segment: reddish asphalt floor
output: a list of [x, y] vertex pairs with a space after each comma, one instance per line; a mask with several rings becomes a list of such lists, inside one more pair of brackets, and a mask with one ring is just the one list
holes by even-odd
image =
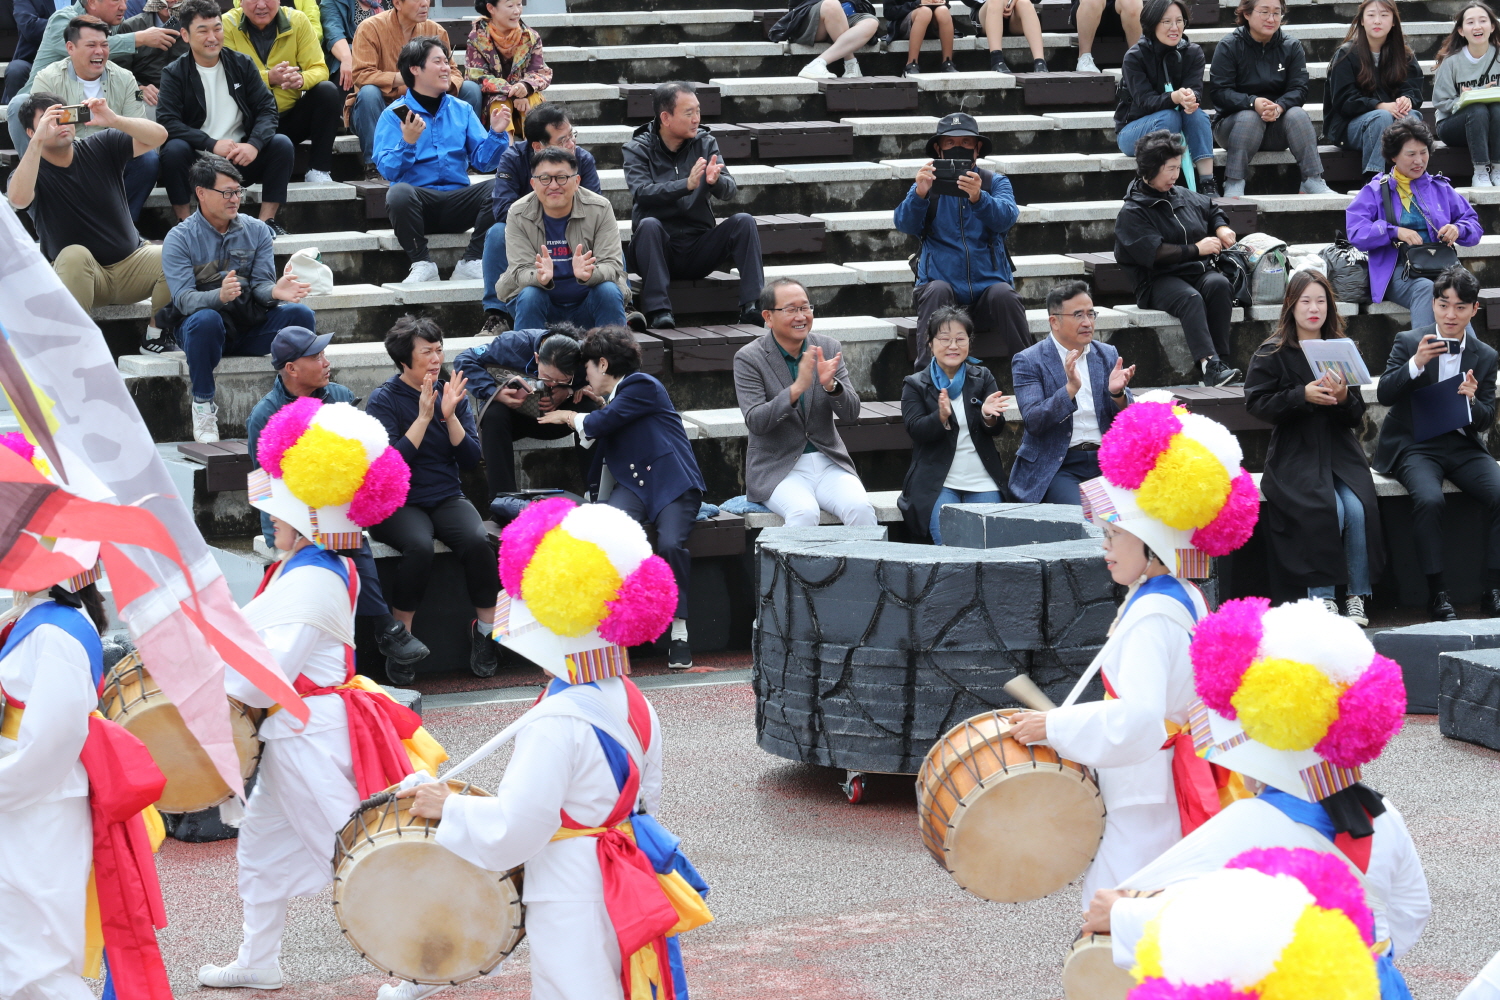
[[[754, 697], [747, 683], [650, 690], [663, 722], [667, 769], [663, 816], [710, 883], [717, 922], [684, 936], [692, 995], [703, 1000], [878, 1000], [908, 998], [1051, 1000], [1060, 996], [1061, 959], [1078, 926], [1076, 886], [1034, 903], [988, 904], [961, 891], [923, 850], [917, 833], [912, 779], [898, 776], [876, 779], [865, 804], [849, 806], [837, 787], [843, 773], [786, 761], [759, 750], [754, 741]], [[1500, 862], [1500, 754], [1441, 738], [1434, 717], [1414, 716], [1365, 779], [1402, 808], [1413, 831], [1432, 887], [1436, 911], [1422, 941], [1402, 964], [1417, 1000], [1450, 1000], [1500, 946], [1500, 906], [1495, 889]], [[195, 973], [200, 964], [232, 959], [239, 940], [233, 842], [195, 846], [169, 840], [159, 859], [171, 925], [160, 937], [178, 996], [198, 992]], [[383, 980], [342, 941], [327, 894], [294, 902], [283, 957], [286, 999], [369, 998]], [[428, 710], [425, 722], [457, 760], [526, 707], [512, 703]], [[524, 943], [499, 976], [448, 990], [454, 998], [517, 1000], [530, 994]], [[494, 787], [504, 765], [498, 756], [471, 774], [480, 787]], [[390, 912], [400, 913], [401, 885], [390, 886]]]

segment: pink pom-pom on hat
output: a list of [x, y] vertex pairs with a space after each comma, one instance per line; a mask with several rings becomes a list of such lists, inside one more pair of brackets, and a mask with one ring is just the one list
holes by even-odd
[[678, 590], [669, 566], [660, 556], [652, 555], [642, 562], [622, 583], [616, 599], [607, 602], [609, 611], [598, 627], [599, 634], [608, 641], [627, 647], [653, 641], [663, 633], [671, 623], [678, 601]]
[[1367, 946], [1374, 944], [1374, 919], [1360, 884], [1345, 864], [1334, 855], [1305, 848], [1278, 848], [1252, 849], [1233, 858], [1224, 867], [1231, 869], [1250, 869], [1274, 876], [1284, 874], [1294, 877], [1304, 885], [1319, 907], [1344, 913], [1359, 931]]
[[1173, 983], [1163, 978], [1153, 978], [1145, 980], [1131, 990], [1127, 1000], [1259, 1000], [1260, 994], [1256, 991], [1236, 992], [1230, 981], [1224, 980], [1205, 985], [1197, 985], [1182, 983]]
[[1194, 547], [1210, 556], [1226, 555], [1240, 548], [1250, 539], [1258, 519], [1260, 503], [1258, 490], [1250, 473], [1241, 470], [1232, 481], [1229, 495], [1223, 507], [1211, 522], [1193, 533], [1191, 541]]
[[368, 527], [382, 522], [404, 503], [408, 494], [410, 482], [410, 468], [395, 448], [387, 447], [370, 465], [363, 482], [354, 495], [348, 509], [349, 519], [362, 527]]
[[1324, 737], [1313, 749], [1317, 754], [1338, 767], [1355, 768], [1373, 761], [1383, 750], [1386, 744], [1403, 726], [1407, 698], [1400, 666], [1378, 652], [1361, 677], [1341, 694], [1338, 703], [1338, 716]]
[[35, 454], [35, 447], [19, 432], [11, 432], [0, 435], [0, 446], [4, 446], [27, 461], [32, 461]]
[[1182, 431], [1182, 423], [1168, 402], [1137, 402], [1117, 414], [1102, 440], [1098, 455], [1101, 472], [1112, 485], [1125, 489], [1139, 489], [1146, 477], [1154, 468], [1161, 453], [1169, 447], [1172, 437]]
[[1233, 720], [1238, 716], [1230, 700], [1240, 686], [1243, 676], [1257, 655], [1263, 635], [1263, 617], [1271, 603], [1264, 597], [1248, 597], [1224, 602], [1217, 611], [1201, 620], [1195, 629], [1190, 647], [1196, 692], [1206, 706], [1226, 719]]
[[502, 531], [499, 559], [499, 571], [503, 588], [513, 597], [522, 597], [522, 580], [524, 572], [543, 536], [559, 524], [577, 504], [563, 497], [555, 497], [533, 503]]
[[297, 442], [308, 429], [323, 403], [315, 397], [301, 397], [281, 409], [272, 416], [261, 433], [257, 443], [257, 459], [260, 465], [272, 478], [283, 478], [280, 462], [285, 452]]

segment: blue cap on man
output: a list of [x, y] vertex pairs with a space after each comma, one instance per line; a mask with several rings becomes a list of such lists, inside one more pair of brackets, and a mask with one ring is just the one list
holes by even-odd
[[320, 335], [304, 327], [296, 326], [287, 326], [278, 332], [271, 345], [271, 356], [274, 369], [280, 371], [288, 362], [304, 357], [313, 356], [323, 352], [330, 342], [333, 334], [329, 333]]

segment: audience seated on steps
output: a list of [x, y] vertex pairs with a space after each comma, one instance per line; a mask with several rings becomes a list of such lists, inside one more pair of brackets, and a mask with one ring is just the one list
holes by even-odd
[[483, 254], [483, 273], [485, 322], [478, 335], [489, 336], [513, 327], [514, 323], [507, 306], [496, 296], [495, 287], [509, 265], [506, 249], [506, 225], [510, 208], [515, 202], [531, 193], [531, 157], [543, 148], [555, 147], [571, 151], [578, 159], [579, 187], [598, 194], [602, 189], [594, 157], [586, 150], [576, 145], [573, 127], [564, 104], [544, 103], [533, 109], [525, 118], [524, 141], [514, 138], [497, 165], [490, 200], [493, 222], [486, 235]]
[[[9, 177], [8, 196], [15, 209], [27, 209], [40, 239], [42, 253], [53, 265], [60, 279], [86, 312], [99, 305], [136, 303], [149, 294], [154, 312], [170, 300], [162, 265], [162, 247], [145, 243], [134, 226], [127, 198], [126, 178], [135, 159], [151, 154], [165, 139], [165, 129], [145, 119], [118, 117], [103, 97], [87, 101], [95, 128], [87, 138], [75, 139], [77, 125], [60, 123], [63, 101], [56, 95], [34, 90], [20, 105], [20, 113], [31, 123], [27, 133], [34, 138]], [[142, 348], [153, 352], [177, 347], [158, 336], [143, 342]]]
[[[1076, 64], [1077, 71], [1096, 73], [1100, 71], [1092, 56], [1092, 46], [1111, 0], [1073, 0], [1070, 21], [1077, 33], [1079, 55]], [[1114, 11], [1122, 29], [1127, 49], [1135, 45], [1141, 35], [1141, 18], [1144, 0], [1112, 0]]]
[[936, 187], [936, 166], [930, 161], [924, 165], [894, 214], [895, 229], [922, 239], [913, 298], [918, 317], [918, 341], [925, 346], [915, 365], [923, 368], [929, 360], [925, 347], [931, 316], [941, 307], [960, 304], [968, 309], [987, 357], [1008, 357], [1032, 343], [1023, 303], [1012, 286], [1013, 272], [1005, 238], [1020, 216], [1010, 181], [1002, 174], [973, 167], [974, 160], [990, 155], [992, 143], [978, 132], [975, 118], [959, 112], [942, 118], [926, 149], [929, 157], [962, 161], [971, 167], [958, 177], [956, 190], [944, 191]]
[[277, 132], [295, 145], [310, 139], [309, 162], [305, 180], [314, 183], [332, 182], [333, 148], [343, 97], [337, 86], [328, 79], [328, 68], [322, 53], [320, 33], [302, 10], [280, 4], [280, 0], [244, 0], [241, 6], [226, 13], [223, 19], [226, 47], [251, 59], [271, 92], [279, 110]]
[[567, 425], [539, 424], [540, 416], [563, 407], [586, 411], [593, 407], [584, 392], [586, 384], [584, 367], [579, 357], [579, 340], [584, 332], [570, 323], [555, 323], [544, 329], [521, 329], [499, 333], [488, 344], [467, 349], [454, 357], [453, 366], [468, 378], [468, 391], [478, 410], [477, 422], [490, 497], [518, 490], [514, 442], [523, 439], [555, 440], [572, 433]]
[[[18, 114], [20, 100], [31, 92], [37, 73], [42, 69], [67, 57], [64, 36], [67, 26], [75, 17], [86, 14], [94, 16], [111, 26], [119, 25], [124, 13], [117, 0], [79, 0], [79, 2], [57, 8], [48, 19], [31, 65], [28, 76], [8, 103], [7, 126], [13, 149], [20, 153], [25, 151], [27, 139], [24, 126]], [[167, 49], [178, 36], [156, 27], [130, 34], [111, 34], [109, 42], [111, 58], [134, 53], [140, 45]]]
[[[320, 47], [324, 45], [324, 30], [322, 24], [321, 11], [319, 0], [291, 0], [285, 6], [292, 7], [304, 14], [313, 28], [318, 43]], [[239, 9], [243, 8], [243, 0], [232, 0], [232, 9]]]
[[1459, 8], [1453, 29], [1438, 50], [1432, 98], [1435, 111], [1438, 136], [1448, 147], [1468, 147], [1473, 165], [1472, 187], [1500, 186], [1500, 102], [1492, 101], [1470, 104], [1460, 109], [1455, 107], [1464, 91], [1490, 88], [1500, 82], [1500, 26], [1488, 6], [1472, 4]]
[[748, 500], [765, 505], [789, 526], [814, 526], [820, 523], [820, 510], [826, 510], [846, 525], [868, 526], [876, 523], [875, 512], [835, 425], [835, 416], [849, 424], [857, 420], [861, 405], [842, 358], [841, 346], [836, 339], [813, 332], [814, 312], [804, 285], [792, 279], [779, 278], [766, 285], [759, 302], [769, 332], [737, 350], [733, 364], [737, 400], [747, 428], [745, 483]]
[[1032, 60], [1032, 72], [1049, 72], [1044, 56], [1040, 21], [1032, 0], [963, 0], [971, 11], [971, 18], [985, 37], [988, 45], [991, 72], [1010, 73], [1003, 57], [1002, 48], [1003, 33], [1007, 27], [1015, 34], [1025, 37]]
[[[1377, 400], [1389, 409], [1382, 423], [1373, 462], [1376, 471], [1396, 477], [1412, 496], [1412, 537], [1421, 571], [1428, 576], [1430, 615], [1434, 621], [1457, 619], [1443, 579], [1442, 527], [1444, 506], [1443, 481], [1448, 480], [1483, 505], [1488, 523], [1485, 584], [1481, 600], [1481, 617], [1500, 617], [1500, 471], [1481, 438], [1494, 427], [1497, 351], [1482, 341], [1469, 324], [1478, 311], [1480, 280], [1460, 265], [1453, 265], [1433, 282], [1433, 322], [1398, 334], [1378, 384]], [[1416, 392], [1446, 381], [1456, 394], [1467, 397], [1471, 421], [1466, 425], [1419, 442], [1415, 424]]]
[[[354, 89], [354, 77], [353, 40], [358, 28], [365, 20], [392, 9], [392, 0], [321, 0], [319, 7], [325, 56], [330, 70], [330, 78], [346, 94]], [[349, 116], [347, 105], [344, 118], [347, 125]]]
[[1142, 14], [1143, 36], [1124, 56], [1121, 80], [1123, 99], [1116, 109], [1114, 119], [1118, 148], [1127, 155], [1133, 155], [1137, 140], [1148, 132], [1161, 129], [1184, 135], [1194, 167], [1197, 191], [1214, 198], [1219, 192], [1214, 180], [1213, 135], [1207, 108], [1203, 107], [1205, 58], [1202, 48], [1183, 36], [1189, 9], [1185, 0], [1149, 0]]
[[483, 96], [479, 111], [482, 120], [496, 103], [508, 103], [512, 108], [513, 143], [520, 143], [523, 123], [529, 111], [544, 101], [542, 94], [551, 83], [553, 71], [545, 64], [542, 41], [538, 32], [522, 23], [523, 0], [475, 1], [475, 9], [481, 16], [475, 19], [467, 40], [464, 75], [467, 81], [478, 86]]
[[237, 167], [245, 184], [262, 184], [259, 217], [276, 237], [287, 233], [275, 220], [276, 212], [285, 201], [295, 156], [292, 140], [277, 132], [279, 121], [277, 103], [252, 59], [224, 46], [225, 30], [216, 0], [184, 0], [176, 13], [192, 52], [164, 69], [157, 119], [167, 129], [168, 139], [161, 152], [161, 179], [178, 220], [186, 219], [191, 212], [189, 174], [200, 154], [210, 153], [228, 160]]
[[918, 75], [920, 49], [928, 31], [935, 26], [939, 41], [941, 59], [940, 72], [958, 73], [953, 61], [954, 28], [949, 0], [884, 0], [884, 15], [888, 22], [887, 42], [903, 40], [908, 42], [907, 60], [902, 75], [909, 77]]
[[385, 346], [399, 372], [369, 394], [365, 411], [380, 420], [412, 472], [406, 504], [368, 531], [371, 537], [402, 552], [388, 599], [393, 614], [408, 630], [424, 597], [434, 558], [434, 539], [441, 540], [454, 552], [463, 570], [467, 592], [477, 618], [471, 629], [470, 669], [477, 677], [491, 677], [497, 669], [496, 647], [490, 636], [499, 589], [498, 562], [477, 509], [464, 497], [459, 472], [476, 467], [481, 456], [472, 410], [466, 396], [466, 379], [461, 372], [443, 381], [443, 332], [431, 319], [404, 316], [386, 333]]
[[1384, 168], [1380, 135], [1397, 121], [1422, 122], [1420, 110], [1423, 99], [1423, 73], [1415, 54], [1406, 42], [1395, 0], [1362, 0], [1345, 41], [1329, 61], [1324, 104], [1324, 133], [1331, 142], [1362, 154], [1362, 167], [1367, 179]]
[[473, 227], [472, 238], [450, 277], [456, 281], [482, 278], [482, 256], [486, 233], [494, 218], [488, 207], [493, 178], [470, 184], [469, 170], [492, 172], [508, 144], [510, 106], [497, 103], [489, 113], [487, 130], [468, 104], [451, 95], [449, 51], [444, 40], [422, 35], [405, 44], [397, 65], [408, 90], [382, 112], [375, 134], [374, 152], [376, 167], [392, 185], [387, 193], [387, 211], [396, 236], [412, 265], [406, 282], [439, 280], [438, 270], [428, 251], [428, 233], [461, 233]]
[[1133, 282], [1137, 301], [1143, 307], [1163, 310], [1180, 321], [1187, 346], [1206, 386], [1222, 386], [1240, 381], [1241, 373], [1221, 360], [1230, 354], [1229, 333], [1233, 306], [1231, 282], [1215, 268], [1215, 255], [1237, 242], [1221, 208], [1208, 197], [1177, 185], [1184, 147], [1166, 130], [1142, 135], [1135, 150], [1137, 177], [1129, 186], [1115, 223], [1115, 258]]
[[[279, 279], [275, 270], [272, 229], [264, 223], [238, 211], [243, 194], [243, 178], [234, 164], [208, 153], [194, 162], [188, 177], [200, 210], [168, 231], [160, 253], [172, 301], [157, 317], [156, 325], [174, 334], [185, 350], [191, 385], [194, 440], [201, 442], [217, 442], [214, 370], [223, 355], [265, 356], [276, 334], [287, 325], [316, 329], [314, 312], [302, 303], [310, 287], [292, 274], [290, 262]], [[184, 0], [192, 5], [204, 0]]]
[[1009, 489], [1017, 502], [1081, 505], [1080, 483], [1100, 476], [1098, 453], [1103, 434], [1110, 430], [1115, 414], [1131, 402], [1129, 384], [1136, 366], [1125, 367], [1115, 347], [1095, 339], [1095, 309], [1086, 282], [1074, 281], [1053, 286], [1046, 298], [1050, 335], [1012, 358], [1011, 369], [1018, 407], [1023, 421], [1023, 437], [1010, 473]]
[[[318, 335], [306, 327], [288, 326], [277, 333], [269, 348], [274, 374], [270, 390], [253, 408], [246, 422], [247, 446], [252, 468], [260, 468], [258, 453], [259, 436], [270, 419], [284, 407], [305, 396], [331, 403], [357, 403], [353, 391], [331, 380], [331, 369], [325, 350], [333, 334]], [[340, 551], [354, 562], [360, 582], [356, 614], [371, 620], [379, 649], [398, 673], [390, 679], [394, 682], [411, 681], [415, 663], [428, 656], [428, 649], [391, 615], [383, 595], [370, 546], [363, 538], [359, 548]], [[260, 523], [268, 549], [274, 552], [274, 530], [269, 513], [260, 512]]]
[[[1285, 0], [1240, 0], [1235, 16], [1238, 27], [1215, 46], [1210, 72], [1208, 100], [1217, 113], [1216, 136], [1227, 152], [1223, 193], [1231, 198], [1244, 195], [1252, 158], [1257, 152], [1291, 150], [1301, 175], [1300, 193], [1332, 194], [1322, 178], [1323, 168], [1317, 146], [1317, 131], [1303, 107], [1310, 82], [1302, 43], [1281, 28], [1286, 11]], [[1329, 108], [1325, 101], [1325, 122]]]
[[511, 205], [506, 233], [508, 268], [494, 290], [499, 299], [508, 302], [517, 327], [537, 330], [555, 322], [571, 322], [582, 328], [625, 325], [625, 306], [630, 297], [618, 225], [609, 199], [581, 188], [577, 159], [572, 151], [549, 146], [532, 155], [532, 193]]
[[667, 286], [673, 278], [699, 280], [728, 262], [739, 270], [740, 323], [761, 323], [756, 301], [763, 284], [761, 245], [754, 217], [740, 212], [719, 222], [714, 215], [709, 197], [728, 201], [738, 190], [710, 131], [700, 125], [700, 108], [694, 84], [680, 81], [658, 84], [653, 95], [654, 121], [638, 127], [623, 149], [625, 179], [632, 196], [632, 236], [629, 247], [630, 270], [642, 277], [642, 309], [651, 328], [671, 328], [676, 325]]
[[838, 0], [805, 0], [781, 17], [769, 31], [770, 40], [811, 46], [819, 42], [830, 42], [829, 47], [810, 61], [797, 75], [811, 79], [833, 79], [834, 75], [829, 68], [835, 61], [843, 62], [843, 78], [855, 78], [863, 75], [855, 55], [857, 51], [872, 42], [879, 30], [879, 19], [870, 0], [848, 0], [847, 4]]
[[112, 52], [111, 59], [114, 63], [130, 70], [140, 86], [143, 98], [149, 110], [148, 116], [154, 118], [159, 99], [159, 90], [162, 72], [167, 65], [191, 50], [182, 36], [175, 12], [183, 0], [149, 0], [141, 12], [124, 20], [117, 30], [121, 33], [130, 34], [158, 29], [169, 32], [173, 40], [170, 46], [164, 49], [141, 44], [131, 53]]
[[1365, 605], [1386, 562], [1378, 504], [1369, 464], [1358, 436], [1367, 410], [1360, 387], [1347, 384], [1335, 371], [1318, 376], [1300, 345], [1303, 341], [1345, 338], [1333, 288], [1323, 273], [1301, 268], [1290, 281], [1276, 332], [1256, 351], [1247, 370], [1244, 398], [1247, 412], [1273, 426], [1260, 486], [1264, 499], [1261, 526], [1270, 548], [1276, 583], [1302, 589], [1337, 615], [1336, 587], [1347, 592], [1343, 613], [1362, 627], [1369, 625]]
[[[117, 118], [148, 119], [147, 109], [136, 81], [128, 70], [110, 64], [108, 49], [109, 26], [92, 15], [81, 15], [71, 21], [65, 31], [67, 58], [40, 70], [33, 83], [33, 93], [45, 92], [56, 96], [64, 105], [77, 105], [93, 97], [101, 98]], [[159, 160], [157, 149], [153, 147], [130, 161], [125, 170], [125, 183], [131, 218], [136, 221], [157, 179]], [[103, 130], [104, 126], [97, 124], [77, 125], [76, 137], [82, 139]]]
[[1475, 246], [1484, 232], [1473, 206], [1453, 188], [1449, 179], [1427, 172], [1433, 143], [1431, 132], [1423, 121], [1405, 120], [1390, 126], [1382, 136], [1382, 156], [1390, 169], [1369, 181], [1346, 209], [1346, 230], [1351, 243], [1368, 254], [1371, 298], [1373, 302], [1394, 301], [1409, 308], [1413, 329], [1434, 323], [1432, 281], [1415, 273], [1409, 275], [1396, 244], [1417, 246], [1436, 243]]
[[13, 51], [4, 73], [3, 102], [9, 104], [30, 76], [31, 68], [48, 20], [56, 10], [53, 0], [13, 0], [13, 15], [17, 37]]
[[640, 348], [632, 332], [623, 326], [605, 326], [588, 331], [580, 349], [591, 397], [605, 404], [591, 414], [561, 408], [541, 416], [541, 423], [574, 428], [592, 457], [587, 478], [590, 495], [597, 501], [615, 507], [639, 522], [653, 524], [657, 532], [654, 550], [672, 569], [678, 596], [668, 644], [668, 667], [680, 671], [693, 666], [687, 624], [691, 599], [691, 555], [687, 545], [703, 499], [705, 485], [683, 423], [664, 386], [655, 377], [640, 371]]
[[[363, 0], [348, 0], [354, 7], [353, 18], [359, 22], [351, 44], [352, 88], [345, 102], [345, 122], [358, 137], [364, 158], [366, 179], [373, 180], [381, 176], [375, 167], [375, 149], [377, 126], [386, 107], [393, 101], [404, 96], [409, 86], [399, 66], [401, 54], [410, 42], [419, 38], [439, 38], [447, 51], [449, 35], [442, 26], [429, 19], [430, 0], [392, 0], [391, 7], [360, 20], [360, 15], [369, 10]], [[479, 115], [482, 103], [479, 85], [462, 80], [462, 73], [453, 73], [445, 85], [448, 93], [464, 101]], [[330, 4], [338, 4], [341, 0], [330, 0]]]
[[994, 375], [970, 354], [974, 326], [964, 309], [949, 306], [937, 311], [929, 327], [928, 353], [934, 357], [927, 369], [905, 377], [902, 392], [902, 420], [913, 442], [912, 456], [899, 503], [908, 529], [917, 537], [928, 536], [935, 545], [941, 545], [940, 512], [944, 505], [963, 503], [998, 503], [1002, 500], [1003, 464], [992, 439], [1005, 428], [1003, 413], [1009, 398], [999, 391]]

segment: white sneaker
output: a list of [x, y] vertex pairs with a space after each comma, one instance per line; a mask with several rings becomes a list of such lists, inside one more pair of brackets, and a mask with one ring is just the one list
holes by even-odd
[[410, 271], [402, 283], [428, 282], [439, 280], [439, 273], [437, 265], [429, 260], [414, 262], [411, 266]]
[[402, 981], [395, 985], [385, 984], [380, 986], [378, 993], [378, 1000], [422, 1000], [446, 988], [446, 984], [432, 985], [420, 985], [407, 981]]
[[1327, 611], [1336, 616], [1340, 615], [1340, 610], [1336, 601], [1330, 598], [1323, 598], [1322, 603]]
[[310, 169], [305, 173], [305, 182], [309, 183], [326, 184], [334, 182], [329, 171]]
[[844, 71], [843, 75], [845, 79], [859, 78], [863, 76], [859, 63], [855, 57], [848, 57], [843, 62], [843, 67]]
[[1246, 181], [1242, 179], [1234, 179], [1226, 178], [1223, 190], [1223, 197], [1244, 197]]
[[222, 967], [209, 964], [202, 966], [199, 971], [199, 981], [204, 986], [219, 988], [279, 989], [284, 984], [280, 968], [264, 969], [247, 969], [232, 963]]
[[482, 260], [475, 260], [460, 260], [455, 267], [450, 277], [451, 281], [472, 280], [483, 280]]
[[1476, 188], [1495, 186], [1491, 172], [1493, 168], [1488, 165], [1475, 165], [1473, 171], [1473, 177], [1470, 186]]
[[813, 58], [797, 75], [802, 78], [813, 79], [833, 79], [834, 75], [829, 69], [825, 61], [820, 58]]
[[1076, 71], [1081, 72], [1097, 73], [1100, 72], [1092, 57], [1091, 53], [1084, 53], [1079, 55], [1076, 66]]
[[1328, 186], [1323, 177], [1321, 175], [1305, 178], [1298, 189], [1300, 194], [1311, 194], [1315, 195], [1336, 194], [1334, 190]]
[[194, 440], [199, 443], [216, 443], [220, 440], [217, 425], [217, 408], [213, 402], [200, 402], [194, 401], [191, 406]]
[[1500, 187], [1500, 164], [1492, 164], [1489, 168], [1489, 174], [1492, 186]]

